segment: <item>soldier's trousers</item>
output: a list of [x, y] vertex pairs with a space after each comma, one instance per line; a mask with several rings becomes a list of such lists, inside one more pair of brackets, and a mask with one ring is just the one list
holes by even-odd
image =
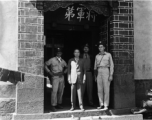
[[76, 93], [78, 96], [79, 105], [80, 107], [83, 106], [82, 97], [82, 93], [81, 86], [82, 88], [82, 83], [80, 83], [77, 81], [76, 83], [71, 85], [71, 101], [72, 107], [74, 107], [75, 109], [76, 103]]
[[109, 94], [110, 88], [109, 73], [109, 68], [104, 67], [100, 67], [99, 69], [98, 67], [97, 83], [98, 93], [99, 103], [101, 107], [103, 105], [108, 107], [109, 105]]
[[86, 80], [84, 84], [82, 86], [82, 99], [84, 96], [85, 90], [87, 92], [88, 100], [89, 103], [92, 103], [93, 101], [92, 97], [93, 87], [93, 82], [92, 73], [90, 72], [86, 72]]
[[64, 85], [65, 87], [64, 82], [64, 77], [56, 77], [58, 76], [52, 78], [52, 87], [51, 100], [51, 104], [52, 106], [56, 106], [58, 104], [62, 104], [62, 98], [64, 90]]

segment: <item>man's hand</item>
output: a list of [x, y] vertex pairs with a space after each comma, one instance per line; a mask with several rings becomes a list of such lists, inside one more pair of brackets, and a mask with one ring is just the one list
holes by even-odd
[[109, 77], [109, 81], [112, 81], [113, 79], [113, 75], [110, 75]]
[[95, 75], [95, 82], [97, 82], [97, 77]]
[[68, 83], [71, 84], [71, 80], [68, 80]]
[[49, 88], [52, 88], [52, 86], [49, 78], [48, 77], [46, 78], [47, 82], [46, 86]]
[[86, 79], [86, 74], [84, 74], [83, 79], [83, 85], [85, 83]]
[[83, 80], [83, 84], [84, 84], [86, 80], [84, 78]]
[[49, 75], [53, 76], [53, 73], [49, 71], [49, 73], [48, 71]]

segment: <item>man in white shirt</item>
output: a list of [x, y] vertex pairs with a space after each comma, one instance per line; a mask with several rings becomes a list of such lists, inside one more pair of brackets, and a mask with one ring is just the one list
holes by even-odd
[[98, 109], [102, 109], [104, 108], [105, 110], [108, 109], [109, 103], [109, 95], [110, 87], [110, 83], [113, 79], [114, 65], [111, 54], [107, 52], [105, 52], [105, 44], [101, 42], [100, 41], [98, 46], [99, 48], [99, 54], [96, 55], [95, 60], [94, 70], [95, 74], [95, 80], [97, 81], [98, 95], [100, 107], [99, 105]]

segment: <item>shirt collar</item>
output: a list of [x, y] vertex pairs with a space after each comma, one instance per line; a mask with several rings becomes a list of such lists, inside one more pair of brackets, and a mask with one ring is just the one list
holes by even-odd
[[56, 55], [57, 60], [62, 61], [62, 58], [61, 57], [57, 57]]
[[88, 57], [88, 53], [84, 53], [83, 55], [84, 57]]
[[105, 55], [106, 53], [105, 51], [103, 54], [99, 53], [98, 55]]
[[74, 60], [77, 64], [79, 62], [80, 58], [79, 58], [77, 62], [74, 56]]

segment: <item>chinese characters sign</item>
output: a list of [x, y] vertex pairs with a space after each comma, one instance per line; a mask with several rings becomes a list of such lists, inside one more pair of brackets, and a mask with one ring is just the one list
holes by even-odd
[[75, 17], [77, 17], [75, 18], [79, 20], [80, 23], [82, 20], [83, 19], [88, 19], [86, 20], [91, 21], [91, 19], [94, 23], [96, 19], [96, 15], [95, 12], [87, 10], [87, 8], [83, 7], [84, 6], [78, 7], [71, 6], [66, 9], [65, 18], [66, 19], [69, 21], [73, 20], [71, 19]]

